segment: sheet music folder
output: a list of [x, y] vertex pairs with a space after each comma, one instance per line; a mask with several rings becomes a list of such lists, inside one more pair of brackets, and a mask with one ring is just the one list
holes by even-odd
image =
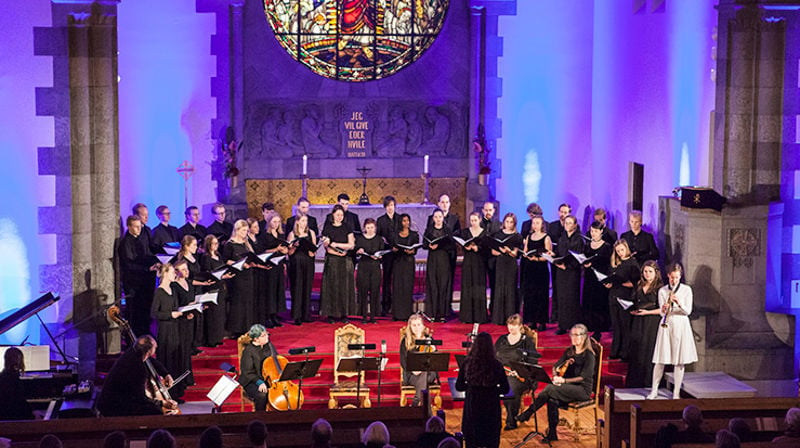
[[379, 369], [379, 358], [373, 357], [358, 357], [354, 358], [341, 358], [337, 367], [337, 370], [341, 372], [348, 372], [371, 371]]
[[517, 372], [520, 377], [530, 380], [540, 382], [547, 384], [551, 384], [552, 380], [544, 369], [544, 368], [539, 365], [515, 361], [511, 361], [510, 364], [511, 368]]
[[407, 359], [407, 371], [414, 371], [441, 372], [449, 370], [449, 362], [450, 354], [448, 353], [436, 352], [425, 353], [415, 352], [409, 352]]

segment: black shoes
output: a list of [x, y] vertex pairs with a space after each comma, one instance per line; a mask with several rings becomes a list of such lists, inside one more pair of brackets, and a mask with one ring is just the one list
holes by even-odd
[[526, 422], [532, 417], [533, 413], [532, 411], [528, 410], [526, 410], [520, 414], [515, 417], [515, 421], [522, 423]]
[[512, 420], [512, 421], [507, 422], [504, 428], [505, 431], [517, 429], [518, 426], [517, 425], [516, 421]]

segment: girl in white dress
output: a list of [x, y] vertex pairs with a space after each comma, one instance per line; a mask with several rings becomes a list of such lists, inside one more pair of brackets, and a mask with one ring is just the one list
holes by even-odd
[[674, 382], [673, 399], [680, 399], [680, 392], [685, 370], [685, 365], [693, 363], [698, 360], [696, 348], [689, 318], [692, 311], [693, 301], [692, 287], [681, 283], [682, 269], [681, 264], [675, 263], [668, 267], [668, 277], [669, 283], [660, 289], [658, 294], [659, 304], [661, 308], [662, 322], [658, 332], [652, 361], [654, 364], [652, 388], [647, 398], [652, 400], [657, 397], [659, 384], [663, 375], [665, 364], [674, 365]]

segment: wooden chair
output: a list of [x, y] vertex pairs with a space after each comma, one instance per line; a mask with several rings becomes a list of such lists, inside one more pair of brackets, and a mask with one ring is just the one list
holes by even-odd
[[[442, 408], [441, 387], [439, 384], [432, 384], [427, 387], [431, 398], [431, 414], [435, 414], [438, 410]], [[409, 397], [413, 398], [416, 394], [416, 390], [414, 386], [410, 385], [406, 385], [402, 383], [404, 376], [404, 370], [401, 365], [400, 370], [401, 387], [400, 400], [400, 406], [403, 407], [407, 405]], [[403, 326], [400, 330], [399, 336], [400, 334], [399, 340], [402, 341], [406, 331], [407, 326]], [[431, 336], [433, 332], [433, 329], [428, 329]]]
[[[251, 343], [253, 341], [246, 332], [237, 339], [237, 356], [239, 367], [239, 374], [242, 370], [241, 365], [242, 353], [246, 345]], [[239, 387], [240, 393], [240, 411], [245, 413], [245, 407], [246, 403], [250, 403], [251, 409], [247, 409], [249, 411], [253, 410], [255, 404], [253, 400], [248, 396], [243, 387]]]
[[[586, 434], [597, 434], [598, 405], [601, 394], [601, 378], [603, 349], [602, 345], [592, 338], [590, 338], [591, 345], [596, 355], [596, 365], [594, 379], [594, 395], [588, 400], [580, 402], [572, 402], [567, 405], [567, 410], [573, 410], [573, 422], [565, 421], [565, 426], [573, 432], [573, 439], [576, 443], [580, 440], [580, 436]], [[580, 411], [584, 409], [592, 409], [594, 413], [594, 428], [583, 428], [580, 423]]]
[[[335, 330], [334, 337], [334, 368], [333, 372], [334, 380], [334, 384], [330, 389], [328, 406], [330, 410], [339, 407], [339, 398], [356, 398], [358, 393], [360, 397], [360, 405], [363, 409], [371, 407], [370, 392], [369, 388], [365, 386], [365, 372], [361, 372], [360, 375], [355, 372], [341, 372], [337, 370], [341, 358], [364, 357], [364, 350], [348, 350], [348, 344], [365, 344], [365, 333], [363, 329], [352, 324], [348, 324]], [[351, 378], [358, 375], [355, 380], [350, 379], [343, 381], [339, 377]], [[360, 381], [361, 385], [359, 390], [357, 381]]]

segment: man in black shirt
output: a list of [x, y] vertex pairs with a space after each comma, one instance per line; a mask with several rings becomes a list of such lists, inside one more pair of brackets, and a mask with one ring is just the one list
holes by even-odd
[[159, 376], [163, 377], [165, 386], [170, 388], [173, 383], [173, 379], [164, 366], [154, 358], [157, 346], [156, 341], [149, 335], [139, 336], [133, 347], [129, 348], [114, 364], [105, 381], [97, 402], [97, 408], [102, 416], [120, 416], [159, 415], [163, 414], [163, 409], [177, 410], [177, 403], [172, 400], [159, 400], [149, 398], [145, 392], [146, 383], [150, 380], [150, 372], [146, 364], [149, 357], [149, 362]]
[[[337, 196], [337, 203], [343, 207], [345, 215], [343, 222], [349, 226], [350, 230], [356, 233], [361, 233], [361, 227], [358, 216], [356, 213], [348, 211], [350, 200], [349, 195], [342, 193]], [[326, 217], [324, 227], [332, 223], [332, 213], [329, 213]]]
[[[451, 201], [447, 194], [441, 194], [437, 202], [438, 208], [444, 213], [444, 227], [446, 227], [451, 235], [457, 235], [461, 228], [459, 217], [450, 213]], [[457, 253], [456, 244], [449, 244], [447, 250], [449, 256], [450, 266], [450, 272], [454, 274], [451, 277], [451, 295], [447, 300], [446, 309], [450, 315], [453, 313], [452, 308], [452, 291], [454, 290], [455, 272]], [[430, 214], [427, 220], [426, 228], [433, 226], [433, 214]]]
[[[385, 214], [377, 218], [377, 235], [384, 240], [387, 250], [392, 247], [395, 234], [400, 228], [400, 220], [399, 216], [396, 212], [396, 200], [393, 196], [387, 195], [383, 200], [383, 205], [385, 210]], [[390, 311], [392, 302], [392, 274], [394, 258], [394, 253], [391, 252], [384, 255], [381, 259], [383, 271], [382, 288], [382, 314], [387, 316]]]
[[141, 335], [150, 334], [150, 313], [155, 287], [155, 269], [158, 259], [150, 253], [149, 248], [142, 244], [140, 238], [143, 233], [140, 217], [132, 214], [126, 219], [127, 232], [121, 239], [118, 248], [118, 252], [121, 274], [122, 287], [124, 292], [126, 304], [126, 313], [134, 334]]
[[195, 206], [188, 206], [185, 211], [186, 223], [179, 230], [179, 235], [181, 239], [186, 235], [190, 235], [195, 237], [200, 245], [208, 233], [206, 227], [199, 223], [201, 218], [201, 216], [199, 208]]
[[207, 232], [216, 236], [219, 240], [221, 245], [230, 238], [233, 231], [233, 224], [225, 221], [226, 215], [226, 210], [223, 204], [218, 203], [211, 207], [214, 215], [215, 221], [207, 228]]
[[[609, 244], [613, 247], [613, 245], [617, 239], [617, 234], [614, 230], [607, 226], [606, 211], [602, 208], [597, 208], [594, 212], [594, 220], [599, 222], [603, 224], [603, 229], [601, 239]], [[591, 229], [587, 230], [585, 235], [590, 238]]]
[[133, 206], [132, 211], [133, 214], [139, 217], [142, 225], [142, 231], [139, 240], [146, 248], [149, 253], [154, 253], [152, 250], [151, 239], [150, 239], [152, 230], [147, 224], [149, 216], [149, 211], [145, 204], [141, 203], [138, 203]]
[[[494, 202], [488, 201], [483, 204], [480, 226], [486, 231], [486, 237], [490, 238], [497, 232], [502, 229], [502, 223], [495, 219], [496, 208]], [[492, 256], [487, 250], [487, 256], [486, 260], [487, 266], [487, 272], [489, 279], [490, 290], [491, 298], [493, 299], [495, 290], [496, 270], [496, 257]]]
[[[168, 207], [163, 204], [156, 209], [157, 218], [158, 216], [160, 223], [154, 227], [151, 234], [151, 252], [161, 254], [165, 253], [162, 247], [167, 243], [180, 241], [180, 235], [178, 230], [176, 227], [169, 224], [171, 213]], [[202, 241], [198, 241], [198, 244], [202, 245]]]
[[287, 219], [284, 231], [287, 236], [292, 230], [293, 232], [295, 222], [298, 217], [306, 215], [308, 219], [308, 228], [313, 231], [318, 239], [319, 233], [317, 222], [315, 217], [308, 215], [309, 211], [310, 203], [308, 199], [304, 197], [300, 197], [296, 204], [296, 214]]
[[[572, 209], [570, 204], [562, 203], [558, 208], [559, 219], [548, 223], [546, 229], [553, 243], [557, 244], [564, 230], [564, 221], [566, 217], [571, 215]], [[556, 285], [557, 269], [551, 267], [551, 283], [552, 287], [551, 312], [550, 322], [553, 323], [558, 321], [558, 297]], [[554, 247], [554, 252], [558, 249]], [[579, 227], [576, 231], [580, 232]]]
[[642, 213], [639, 211], [631, 211], [628, 215], [630, 230], [625, 232], [621, 235], [621, 239], [626, 240], [632, 254], [641, 266], [645, 261], [650, 260], [658, 261], [659, 256], [659, 252], [652, 234], [642, 230]]

